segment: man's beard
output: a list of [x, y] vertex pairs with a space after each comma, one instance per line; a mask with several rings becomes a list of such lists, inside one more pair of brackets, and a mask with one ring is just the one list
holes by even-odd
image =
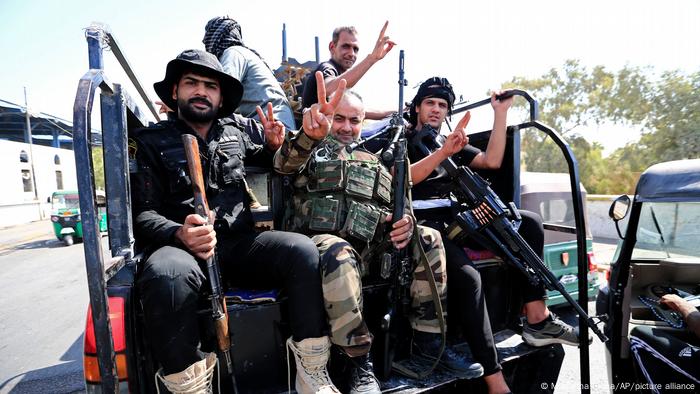
[[347, 145], [359, 139], [359, 135], [357, 136], [350, 134], [345, 134], [335, 133], [334, 132], [333, 137], [334, 139], [342, 144]]
[[428, 119], [427, 118], [424, 122], [420, 122], [424, 125], [422, 126], [428, 125], [434, 129], [439, 131], [443, 122], [444, 122], [444, 118], [442, 121], [436, 121]]
[[343, 58], [338, 59], [332, 58], [333, 61], [340, 67], [337, 71], [340, 73], [343, 73], [349, 69], [353, 66], [357, 59], [351, 61]]
[[[217, 119], [217, 111], [213, 107], [209, 100], [202, 98], [192, 98], [187, 101], [178, 98], [177, 102], [179, 111], [182, 118], [194, 123], [205, 123]], [[194, 108], [193, 104], [197, 102], [205, 103], [209, 106], [209, 110], [201, 110]]]
[[353, 60], [343, 59], [343, 61], [342, 65], [345, 69], [345, 71], [346, 71], [351, 68], [352, 68], [355, 62], [355, 60]]

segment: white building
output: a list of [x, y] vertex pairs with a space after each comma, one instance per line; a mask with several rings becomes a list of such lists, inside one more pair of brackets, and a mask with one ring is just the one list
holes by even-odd
[[[30, 144], [4, 140], [0, 140], [0, 184], [2, 188], [0, 195], [0, 228], [48, 218], [50, 214], [50, 204], [47, 200], [55, 190], [77, 190], [76, 170], [73, 150], [56, 148], [34, 144], [30, 152]], [[33, 154], [34, 180], [32, 176], [32, 171], [29, 154]]]

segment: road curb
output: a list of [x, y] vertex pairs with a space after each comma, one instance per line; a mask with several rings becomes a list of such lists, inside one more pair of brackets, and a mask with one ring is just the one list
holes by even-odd
[[43, 231], [39, 232], [34, 232], [20, 238], [1, 243], [0, 244], [0, 252], [4, 252], [12, 249], [18, 246], [41, 238], [51, 236], [47, 232]]

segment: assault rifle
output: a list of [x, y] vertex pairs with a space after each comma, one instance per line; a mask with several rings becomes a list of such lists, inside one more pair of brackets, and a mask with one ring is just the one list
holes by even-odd
[[[457, 187], [454, 191], [461, 203], [465, 204], [467, 209], [458, 214], [455, 223], [448, 228], [448, 238], [455, 239], [463, 235], [482, 235], [493, 252], [501, 254], [527, 277], [531, 283], [544, 285], [547, 289], [559, 291], [569, 304], [586, 320], [588, 325], [603, 343], [608, 339], [599, 329], [594, 321], [568, 293], [538, 255], [531, 248], [517, 231], [515, 225], [520, 223], [521, 218], [514, 204], [505, 205], [490, 187], [488, 182], [466, 166], [457, 166], [453, 159], [449, 158], [441, 163], [441, 167], [446, 171]], [[426, 124], [413, 138], [411, 143], [426, 156], [442, 146], [437, 140], [437, 131]]]
[[[230, 351], [230, 342], [226, 302], [221, 283], [221, 279], [216, 254], [206, 260], [207, 278], [210, 284], [212, 313], [217, 339], [218, 348], [224, 358], [228, 373], [231, 377], [234, 390], [237, 394], [237, 388]], [[195, 213], [206, 219], [210, 220], [208, 203], [206, 197], [199, 149], [196, 137], [189, 134], [183, 134], [182, 139], [185, 150], [188, 167], [193, 189]]]
[[[407, 254], [410, 244], [401, 249], [393, 249], [382, 256], [380, 275], [383, 279], [391, 281], [388, 296], [389, 307], [381, 322], [381, 327], [385, 334], [384, 347], [384, 355], [382, 369], [382, 376], [388, 376], [393, 361], [397, 336], [397, 326], [396, 321], [397, 314], [404, 317], [408, 315], [410, 307], [410, 287], [412, 279], [412, 263]], [[393, 198], [392, 225], [404, 217], [408, 180], [406, 154], [406, 140], [404, 134], [405, 128], [399, 114], [395, 114], [389, 130], [393, 132], [392, 144], [382, 153], [382, 159], [385, 163], [392, 159], [394, 164], [394, 175], [392, 181]]]
[[[408, 316], [410, 305], [410, 286], [412, 278], [412, 264], [407, 253], [409, 246], [399, 249], [395, 249], [383, 255], [380, 268], [380, 276], [391, 283], [388, 294], [388, 309], [381, 322], [381, 327], [385, 334], [384, 341], [383, 363], [381, 367], [381, 374], [385, 377], [389, 375], [394, 357], [398, 326], [396, 321], [397, 315]], [[401, 114], [403, 98], [403, 88], [406, 84], [404, 77], [404, 51], [401, 49], [399, 59], [399, 111], [393, 115], [389, 127], [380, 134], [390, 134], [392, 138], [389, 144], [380, 156], [384, 164], [389, 167], [393, 164], [394, 172], [392, 182], [393, 198], [392, 225], [404, 217], [406, 201], [408, 179], [406, 154], [407, 150], [404, 123]]]
[[[401, 373], [419, 379], [428, 375], [437, 365], [437, 359], [429, 368], [418, 371], [393, 362], [400, 329], [397, 318], [405, 318], [409, 315], [411, 303], [410, 288], [413, 277], [414, 265], [408, 254], [410, 246], [408, 245], [401, 249], [395, 248], [391, 251], [384, 254], [381, 262], [380, 275], [384, 280], [389, 280], [390, 286], [387, 294], [389, 307], [381, 322], [382, 329], [385, 333], [382, 375], [386, 378], [393, 367], [397, 368]], [[407, 146], [404, 121], [402, 115], [404, 103], [403, 88], [408, 84], [404, 77], [404, 51], [401, 49], [399, 59], [399, 105], [397, 113], [393, 115], [388, 129], [384, 132], [392, 136], [390, 143], [381, 155], [382, 162], [389, 168], [393, 162], [394, 173], [392, 181], [393, 199], [392, 225], [404, 217], [407, 197], [409, 193]], [[420, 263], [423, 264], [430, 281], [434, 297], [437, 297], [435, 283], [431, 281], [432, 273], [424, 255], [421, 251]], [[444, 328], [440, 301], [436, 298], [436, 311], [444, 334]], [[413, 232], [414, 238], [418, 234], [415, 221]], [[440, 351], [442, 353], [445, 344], [444, 335]], [[417, 238], [412, 242], [420, 242]]]

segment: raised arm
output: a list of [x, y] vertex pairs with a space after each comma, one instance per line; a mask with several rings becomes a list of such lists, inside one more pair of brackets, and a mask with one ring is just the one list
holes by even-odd
[[386, 118], [390, 116], [397, 111], [395, 110], [381, 110], [370, 108], [366, 108], [365, 111], [365, 119], [376, 120], [381, 120]]
[[284, 139], [284, 135], [285, 127], [283, 123], [275, 119], [274, 116], [273, 106], [271, 102], [268, 102], [267, 107], [268, 113], [266, 117], [262, 109], [259, 105], [256, 108], [260, 121], [263, 127], [267, 148], [274, 152], [281, 146]]
[[468, 143], [469, 139], [466, 135], [465, 130], [471, 116], [468, 111], [459, 122], [454, 130], [447, 138], [442, 147], [419, 161], [411, 165], [411, 178], [414, 184], [417, 184], [424, 180], [439, 166], [441, 162], [445, 160], [454, 154], [461, 151]]
[[325, 80], [327, 94], [330, 94], [336, 91], [340, 85], [340, 80], [345, 80], [348, 88], [354, 87], [355, 85], [375, 63], [384, 58], [389, 51], [397, 44], [390, 40], [388, 36], [385, 34], [388, 26], [388, 21], [386, 21], [375, 44], [374, 50], [361, 61], [337, 77], [327, 77]]
[[491, 99], [491, 104], [494, 110], [494, 122], [492, 132], [486, 150], [477, 154], [469, 166], [473, 168], [486, 169], [499, 169], [502, 163], [504, 155], [506, 140], [506, 130], [507, 112], [513, 101], [513, 97], [500, 101], [495, 98], [504, 92], [500, 91], [498, 92], [492, 92]]

